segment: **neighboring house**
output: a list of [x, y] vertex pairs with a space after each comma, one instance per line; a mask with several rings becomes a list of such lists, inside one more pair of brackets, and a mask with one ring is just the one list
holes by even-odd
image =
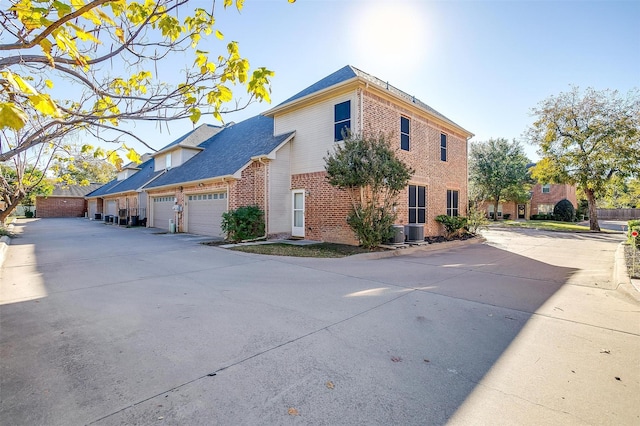
[[35, 211], [36, 217], [42, 218], [65, 217], [84, 217], [87, 210], [87, 204], [85, 200], [85, 195], [102, 186], [102, 184], [93, 183], [88, 185], [56, 185], [52, 193], [47, 196], [36, 196]]
[[[184, 135], [153, 155], [145, 154], [141, 164], [130, 163], [122, 168], [115, 179], [87, 195], [89, 217], [98, 220], [110, 218], [110, 222], [135, 225], [142, 223], [148, 216], [148, 195], [142, 188], [171, 168], [171, 161], [173, 156], [173, 164], [178, 165], [203, 150], [194, 146], [219, 131], [221, 127], [204, 124]], [[162, 161], [162, 167], [158, 167], [158, 156]], [[164, 227], [168, 227], [168, 222]]]
[[[261, 115], [227, 126], [191, 145], [173, 143], [153, 155], [154, 173], [161, 173], [142, 187], [148, 195], [148, 225], [168, 229], [170, 219], [174, 221], [178, 231], [222, 237], [220, 226], [222, 213], [246, 205], [258, 205], [265, 213], [267, 236], [292, 237], [332, 242], [357, 243], [355, 236], [345, 221], [352, 204], [346, 193], [329, 185], [326, 178], [325, 157], [342, 139], [343, 130], [349, 129], [356, 134], [386, 134], [400, 158], [416, 171], [399, 200], [397, 210], [399, 224], [412, 224], [428, 235], [438, 235], [444, 232], [434, 218], [440, 214], [467, 215], [467, 142], [472, 134], [427, 105], [383, 81], [350, 66], [346, 66], [295, 95]], [[106, 194], [115, 194], [117, 185], [107, 190]], [[109, 198], [103, 193], [103, 202]]]
[[[534, 184], [530, 191], [530, 199], [526, 202], [519, 203], [514, 201], [507, 201], [498, 204], [497, 219], [507, 218], [512, 219], [530, 219], [531, 215], [548, 214], [552, 214], [556, 204], [563, 199], [567, 199], [577, 208], [576, 186], [568, 184]], [[488, 218], [493, 219], [495, 205], [490, 201], [481, 202], [479, 208], [485, 211]]]

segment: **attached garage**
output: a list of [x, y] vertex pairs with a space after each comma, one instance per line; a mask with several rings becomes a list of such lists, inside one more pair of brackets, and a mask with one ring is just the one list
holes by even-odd
[[186, 196], [186, 232], [195, 234], [222, 237], [221, 223], [222, 219], [222, 214], [227, 211], [227, 192], [216, 192], [218, 193], [195, 194]]
[[107, 201], [106, 202], [106, 208], [105, 215], [117, 216], [117, 204], [116, 200], [109, 200]]
[[152, 221], [151, 226], [163, 229], [169, 230], [169, 226], [170, 220], [174, 219], [175, 213], [173, 209], [175, 202], [175, 198], [172, 196], [165, 196], [161, 197], [151, 197], [152, 211]]
[[[93, 199], [88, 201], [88, 216], [91, 220], [96, 218], [95, 216], [98, 212], [97, 207], [97, 200]], [[101, 219], [101, 217], [99, 217], [96, 219]]]

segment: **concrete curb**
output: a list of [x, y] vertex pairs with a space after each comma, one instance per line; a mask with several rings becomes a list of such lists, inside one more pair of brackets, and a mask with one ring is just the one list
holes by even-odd
[[[632, 281], [628, 273], [626, 263], [624, 249], [625, 251], [625, 243], [621, 242], [616, 249], [613, 272], [613, 281], [617, 289], [628, 295], [640, 303], [640, 291]], [[632, 280], [637, 281], [639, 280]]]
[[473, 244], [483, 243], [487, 240], [483, 237], [477, 236], [474, 238], [463, 240], [448, 241], [444, 242], [412, 246], [404, 248], [400, 247], [394, 250], [390, 250], [382, 252], [363, 253], [345, 257], [344, 259], [377, 259], [408, 255], [419, 252], [425, 252], [438, 251], [450, 249]]
[[1, 268], [4, 262], [5, 257], [8, 245], [10, 244], [11, 240], [8, 236], [4, 236], [0, 238], [0, 268]]

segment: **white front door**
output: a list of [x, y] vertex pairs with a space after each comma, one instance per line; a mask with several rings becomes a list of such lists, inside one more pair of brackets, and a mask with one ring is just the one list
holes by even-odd
[[305, 203], [305, 190], [294, 190], [292, 193], [292, 206], [293, 210], [292, 219], [292, 237], [304, 237], [305, 235], [304, 229]]

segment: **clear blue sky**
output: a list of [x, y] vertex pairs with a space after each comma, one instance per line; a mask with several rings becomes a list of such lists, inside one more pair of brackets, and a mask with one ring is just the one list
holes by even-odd
[[[240, 121], [266, 110], [327, 75], [348, 64], [384, 80], [420, 99], [476, 135], [472, 141], [483, 141], [493, 137], [520, 138], [531, 122], [530, 109], [543, 99], [570, 89], [571, 85], [600, 89], [616, 89], [624, 93], [640, 84], [640, 1], [443, 1], [409, 0], [298, 0], [293, 5], [284, 0], [246, 0], [243, 11], [217, 9], [218, 28], [225, 34], [225, 41], [239, 41], [241, 54], [249, 59], [253, 67], [264, 66], [276, 72], [272, 87], [272, 104], [257, 104], [247, 110], [226, 116], [225, 121]], [[190, 123], [171, 124], [171, 130], [151, 139], [154, 147], [159, 148], [193, 128]], [[213, 38], [202, 46], [212, 52], [220, 52], [225, 46]], [[535, 148], [525, 145], [529, 157], [536, 160]], [[211, 1], [199, 0], [192, 3], [206, 7]], [[161, 77], [171, 70], [174, 66], [159, 70]], [[200, 122], [216, 123], [209, 116]]]

